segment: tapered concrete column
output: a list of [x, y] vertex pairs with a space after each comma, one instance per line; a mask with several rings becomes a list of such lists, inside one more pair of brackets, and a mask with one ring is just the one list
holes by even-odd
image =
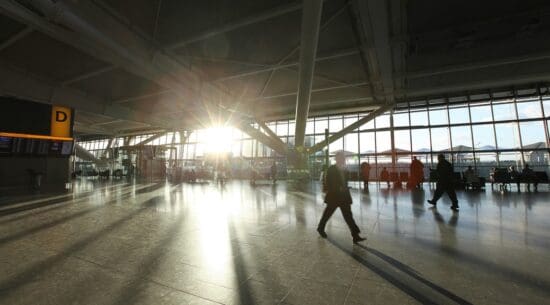
[[299, 76], [299, 80], [296, 109], [295, 142], [295, 146], [299, 149], [304, 146], [304, 142], [306, 123], [308, 115], [309, 109], [315, 62], [321, 18], [323, 0], [304, 0], [302, 15], [300, 54]]

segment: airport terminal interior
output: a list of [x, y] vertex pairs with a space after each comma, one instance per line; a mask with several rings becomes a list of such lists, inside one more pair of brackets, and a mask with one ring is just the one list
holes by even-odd
[[0, 6], [0, 304], [270, 304], [303, 305], [422, 304], [550, 304], [550, 42], [550, 2], [542, 0], [448, 0], [193, 0], [2, 0]]

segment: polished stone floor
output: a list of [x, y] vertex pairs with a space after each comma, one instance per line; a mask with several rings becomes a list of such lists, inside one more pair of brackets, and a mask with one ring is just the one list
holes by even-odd
[[372, 183], [369, 194], [353, 188], [353, 214], [368, 240], [360, 245], [354, 245], [340, 213], [336, 212], [327, 226], [328, 239], [319, 238], [315, 229], [324, 207], [317, 183], [302, 188], [288, 187], [284, 181], [274, 185], [266, 184], [253, 187], [243, 181], [232, 181], [224, 186], [213, 184], [171, 184], [163, 182], [130, 183], [85, 180], [75, 183], [71, 194], [0, 199], [0, 304], [292, 304], [296, 305], [347, 304], [550, 304], [550, 194], [545, 184], [538, 193], [492, 192], [458, 192], [461, 208], [459, 214], [450, 211], [448, 198], [442, 199], [437, 209], [430, 209], [425, 203], [433, 191], [426, 184], [423, 191], [389, 190]]

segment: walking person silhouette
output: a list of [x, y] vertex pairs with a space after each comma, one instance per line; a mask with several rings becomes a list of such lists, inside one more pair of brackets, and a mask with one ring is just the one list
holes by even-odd
[[345, 156], [343, 152], [338, 152], [335, 156], [336, 164], [329, 167], [325, 176], [326, 194], [324, 202], [327, 204], [317, 228], [318, 233], [324, 238], [327, 238], [325, 227], [327, 222], [335, 211], [336, 209], [340, 208], [343, 217], [351, 232], [354, 243], [367, 240], [359, 235], [360, 230], [353, 218], [351, 208], [352, 200], [347, 183], [347, 177], [345, 169]]
[[435, 207], [440, 197], [446, 192], [451, 200], [452, 204], [451, 209], [458, 212], [459, 207], [453, 181], [454, 179], [453, 175], [454, 173], [452, 165], [446, 160], [444, 154], [438, 154], [438, 162], [436, 170], [438, 175], [438, 179], [436, 185], [436, 189], [432, 199], [427, 202]]

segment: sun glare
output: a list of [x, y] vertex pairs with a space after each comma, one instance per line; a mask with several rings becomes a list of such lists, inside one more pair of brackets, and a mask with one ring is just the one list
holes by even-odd
[[223, 153], [231, 151], [232, 137], [232, 127], [217, 127], [212, 127], [207, 129], [205, 133], [206, 139], [204, 139], [206, 146], [206, 153]]

